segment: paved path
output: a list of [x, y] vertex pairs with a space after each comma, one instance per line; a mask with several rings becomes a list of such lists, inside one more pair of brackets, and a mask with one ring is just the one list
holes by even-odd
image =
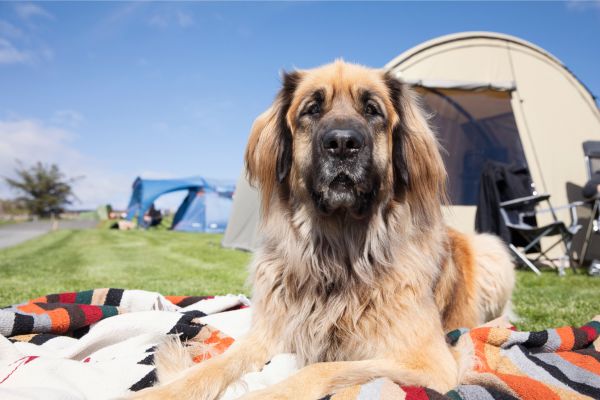
[[[52, 229], [52, 222], [48, 221], [29, 221], [20, 223], [10, 224], [0, 226], [0, 249], [16, 245], [51, 231]], [[97, 225], [97, 221], [89, 220], [60, 220], [58, 223], [58, 229], [91, 229]]]

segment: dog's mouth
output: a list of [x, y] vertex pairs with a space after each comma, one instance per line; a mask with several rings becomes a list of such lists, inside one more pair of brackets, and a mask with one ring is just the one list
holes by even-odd
[[353, 192], [355, 185], [354, 181], [345, 173], [341, 173], [334, 177], [334, 178], [329, 185], [329, 189], [334, 191], [338, 191]]
[[360, 181], [343, 172], [334, 176], [329, 183], [324, 184], [318, 189], [312, 191], [312, 196], [316, 206], [321, 215], [328, 216], [341, 213], [348, 214], [355, 218], [363, 218], [370, 208], [371, 203], [375, 196], [374, 185]]

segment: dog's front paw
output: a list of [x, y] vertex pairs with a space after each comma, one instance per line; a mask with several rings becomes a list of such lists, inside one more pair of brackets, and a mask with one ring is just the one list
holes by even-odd
[[171, 397], [164, 391], [163, 387], [151, 387], [130, 394], [122, 400], [166, 400], [173, 399], [176, 397]]
[[209, 384], [205, 381], [193, 380], [183, 380], [169, 383], [169, 384], [152, 387], [131, 394], [125, 400], [216, 400], [220, 395], [220, 390], [214, 385]]
[[174, 379], [165, 383], [158, 383], [157, 386], [151, 387], [132, 394], [126, 399], [139, 400], [214, 400], [219, 398], [230, 382], [231, 380], [219, 365], [214, 359], [196, 365], [182, 373]]
[[285, 394], [277, 392], [267, 389], [263, 390], [259, 390], [247, 393], [247, 394], [239, 398], [238, 400], [292, 400], [293, 398]]

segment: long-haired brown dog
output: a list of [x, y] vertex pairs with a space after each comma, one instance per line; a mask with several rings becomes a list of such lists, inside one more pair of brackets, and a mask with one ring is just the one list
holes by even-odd
[[409, 89], [385, 72], [338, 61], [316, 69], [297, 71], [283, 75], [283, 86], [273, 105], [256, 120], [246, 149], [246, 164], [249, 178], [261, 190], [264, 241], [252, 262], [253, 316], [251, 332], [222, 355], [181, 371], [176, 364], [177, 352], [167, 345], [156, 357], [161, 385], [139, 393], [138, 397], [158, 399], [214, 399], [243, 374], [261, 368], [275, 353], [295, 352], [304, 368], [283, 382], [245, 397], [260, 399], [317, 399], [340, 387], [386, 376], [401, 384], [426, 386], [444, 392], [458, 385], [465, 356], [447, 346], [443, 332], [459, 327], [472, 327], [502, 314], [509, 302], [515, 276], [510, 258], [500, 241], [487, 235], [467, 236], [446, 227], [441, 213], [446, 175], [438, 144]]

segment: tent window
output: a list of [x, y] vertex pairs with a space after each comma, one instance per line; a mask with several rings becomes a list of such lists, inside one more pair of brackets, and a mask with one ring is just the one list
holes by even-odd
[[431, 122], [436, 129], [440, 143], [445, 150], [443, 155], [449, 178], [448, 191], [453, 205], [476, 205], [478, 200], [480, 175], [487, 160], [520, 165], [527, 167], [527, 163], [511, 106], [510, 93], [491, 90], [476, 91], [418, 88], [424, 100], [424, 107], [431, 115]]

